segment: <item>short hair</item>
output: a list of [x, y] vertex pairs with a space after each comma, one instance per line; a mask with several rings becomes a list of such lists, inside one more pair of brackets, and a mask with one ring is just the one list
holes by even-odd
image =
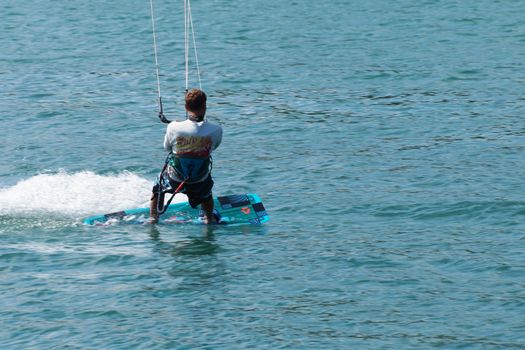
[[206, 106], [206, 101], [207, 97], [205, 93], [201, 90], [197, 89], [192, 89], [187, 92], [187, 93], [185, 97], [185, 103], [186, 109], [193, 112], [201, 110], [202, 108]]

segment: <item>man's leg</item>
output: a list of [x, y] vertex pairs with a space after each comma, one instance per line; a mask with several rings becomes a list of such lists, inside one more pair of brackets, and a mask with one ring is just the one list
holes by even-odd
[[203, 222], [207, 224], [217, 223], [214, 214], [213, 216], [214, 206], [214, 202], [212, 194], [212, 190], [214, 183], [210, 174], [203, 182], [188, 185], [186, 194], [187, 194], [189, 198], [190, 204], [193, 208], [197, 207], [200, 203], [201, 209], [204, 213]]
[[154, 224], [158, 223], [158, 213], [157, 209], [158, 197], [158, 193], [154, 191], [150, 201], [150, 223]]
[[205, 216], [205, 223], [207, 224], [211, 224], [216, 222], [215, 218], [213, 214], [214, 204], [213, 198], [211, 195], [209, 198], [201, 203], [201, 207], [204, 212]]

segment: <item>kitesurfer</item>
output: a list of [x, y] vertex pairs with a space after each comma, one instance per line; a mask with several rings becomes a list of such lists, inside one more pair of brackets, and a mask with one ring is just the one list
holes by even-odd
[[[207, 96], [201, 89], [190, 89], [185, 96], [185, 108], [187, 112], [187, 120], [180, 122], [174, 121], [168, 124], [164, 140], [164, 149], [170, 153], [166, 166], [153, 188], [150, 206], [151, 223], [157, 223], [159, 215], [159, 202], [162, 207], [165, 193], [181, 192], [187, 195], [191, 206], [195, 208], [200, 205], [203, 213], [203, 222], [208, 224], [217, 222], [218, 218], [214, 211], [214, 205], [212, 193], [213, 182], [211, 174], [211, 154], [220, 144], [222, 140], [222, 129], [220, 125], [208, 122], [205, 118]], [[169, 184], [167, 189], [164, 184]]]

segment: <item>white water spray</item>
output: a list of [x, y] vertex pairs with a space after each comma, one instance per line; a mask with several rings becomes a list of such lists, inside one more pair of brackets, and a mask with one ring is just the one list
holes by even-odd
[[[124, 172], [114, 175], [98, 175], [89, 171], [70, 173], [62, 171], [53, 174], [42, 174], [20, 181], [12, 187], [0, 189], [0, 214], [32, 214], [49, 212], [58, 214], [87, 216], [94, 214], [99, 214], [138, 207], [148, 207], [151, 194], [152, 182], [135, 174], [128, 172]], [[184, 199], [179, 197], [176, 202]]]

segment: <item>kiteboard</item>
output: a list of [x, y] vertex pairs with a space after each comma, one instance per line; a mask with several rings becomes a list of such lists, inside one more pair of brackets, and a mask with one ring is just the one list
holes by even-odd
[[[234, 225], [259, 225], [268, 221], [269, 217], [263, 204], [259, 196], [255, 194], [243, 194], [239, 195], [234, 195], [218, 197], [214, 198], [214, 206], [221, 218], [219, 224]], [[135, 208], [106, 214], [89, 217], [83, 220], [84, 224], [91, 225], [102, 226], [120, 224], [142, 224], [149, 223], [149, 208]], [[159, 224], [203, 224], [203, 220], [200, 214], [200, 210], [192, 208], [187, 201], [179, 203], [170, 204], [164, 214], [159, 217]]]

